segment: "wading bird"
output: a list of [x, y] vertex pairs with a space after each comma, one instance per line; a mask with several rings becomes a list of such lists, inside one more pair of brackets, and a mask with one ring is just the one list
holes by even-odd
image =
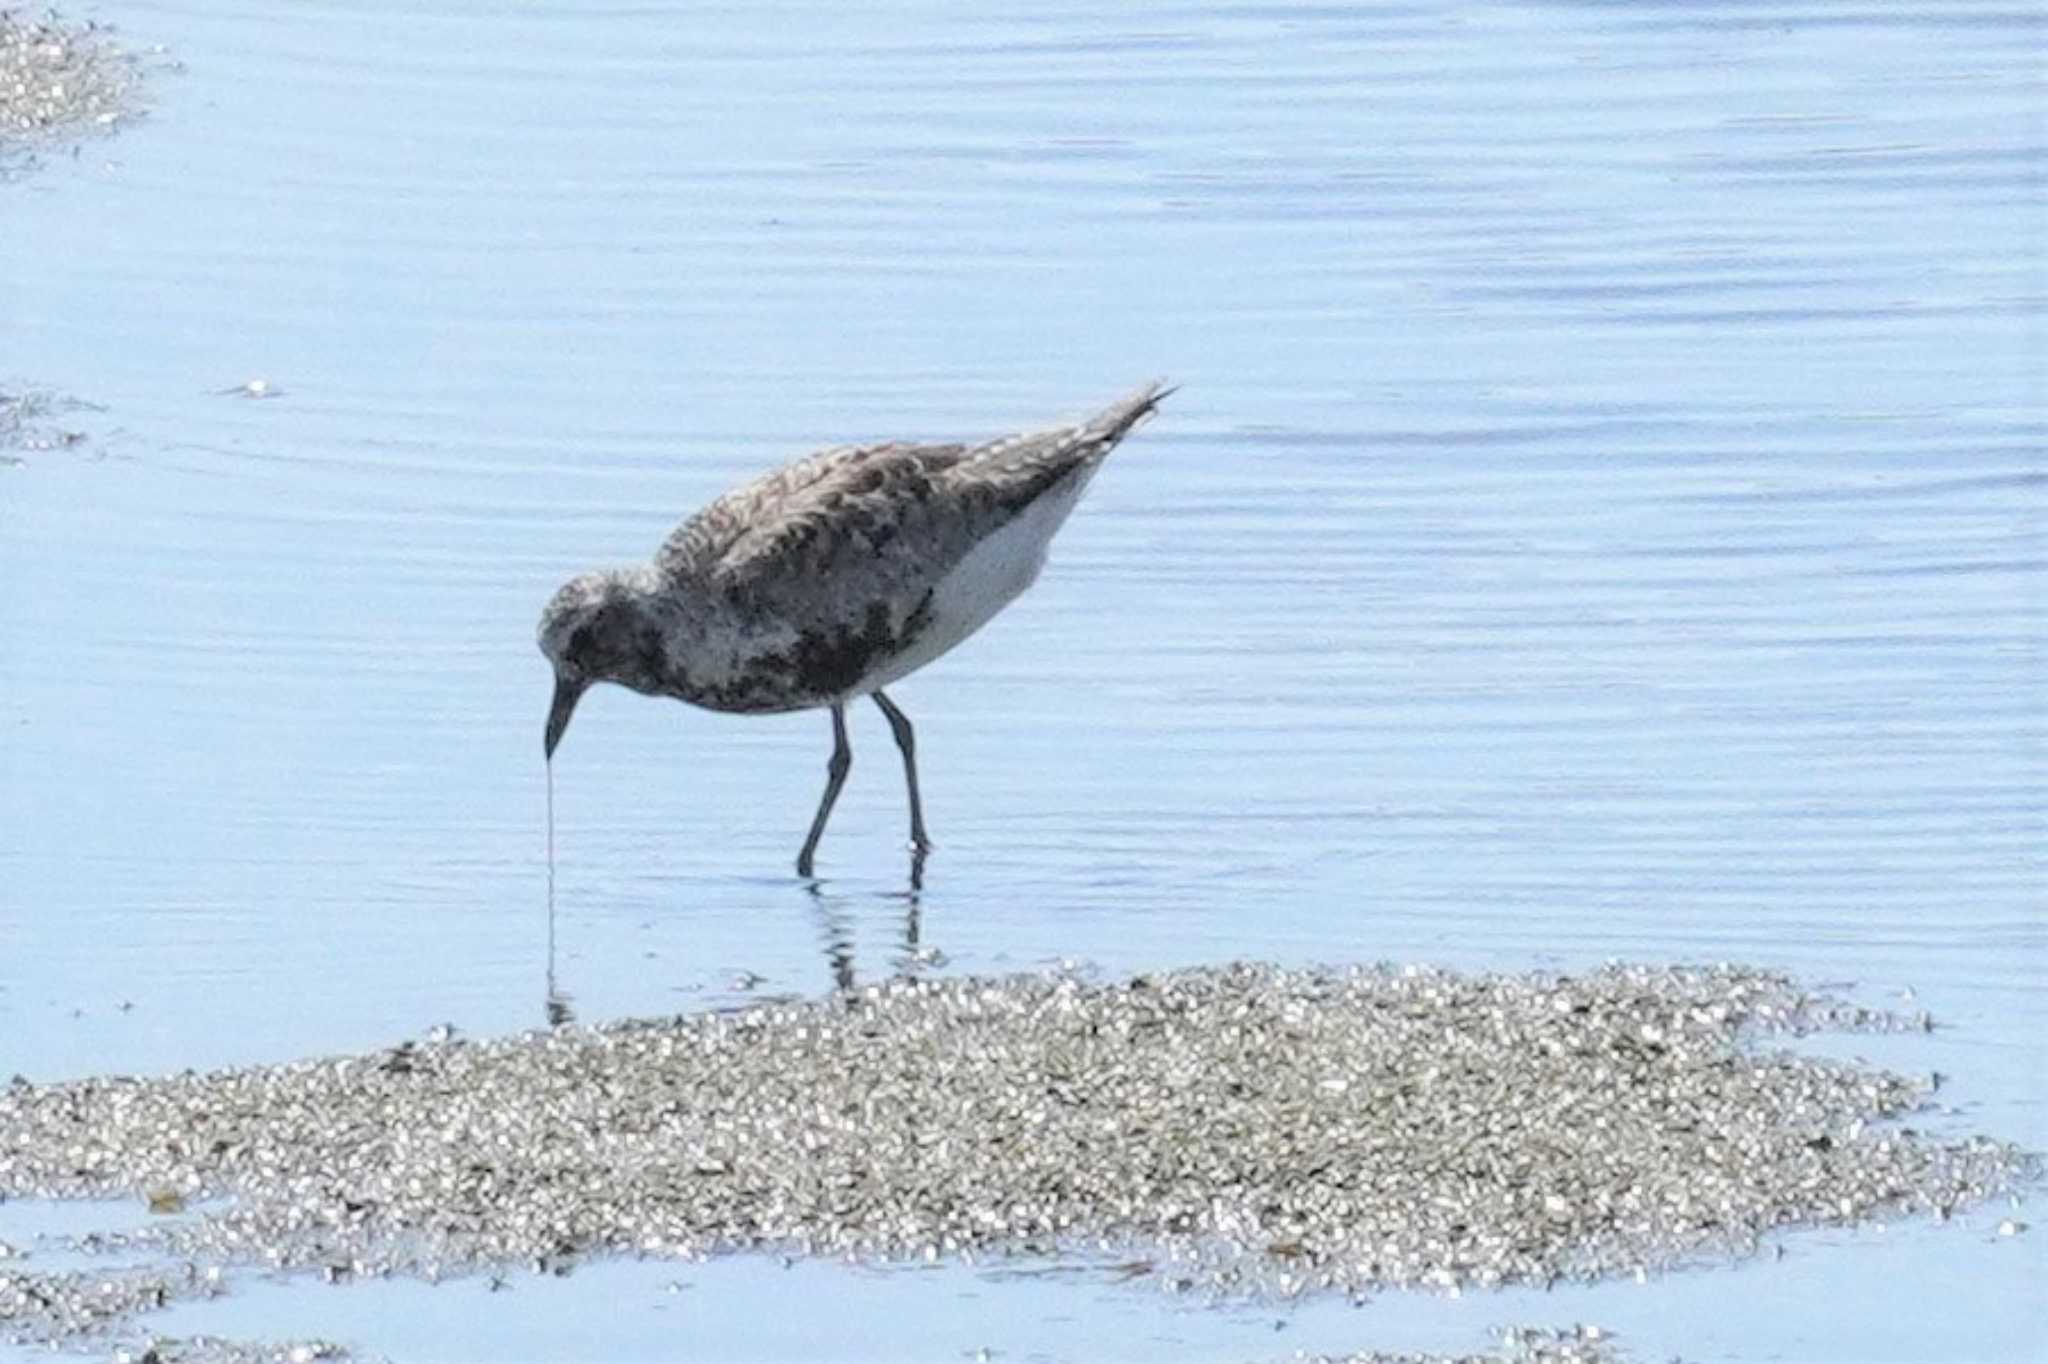
[[912, 723], [882, 690], [972, 635], [1036, 579], [1053, 537], [1109, 451], [1171, 391], [1154, 382], [1076, 425], [1005, 437], [982, 445], [891, 443], [830, 448], [777, 469], [722, 496], [680, 525], [647, 565], [582, 574], [562, 586], [543, 611], [537, 639], [556, 676], [543, 747], [550, 762], [583, 691], [601, 680], [718, 711], [759, 714], [828, 707], [834, 739], [827, 784], [796, 862], [799, 875], [812, 876], [814, 852], [851, 764], [844, 709], [858, 697], [870, 696], [886, 718], [902, 755], [909, 798], [911, 844], [921, 856], [930, 846], [921, 810]]

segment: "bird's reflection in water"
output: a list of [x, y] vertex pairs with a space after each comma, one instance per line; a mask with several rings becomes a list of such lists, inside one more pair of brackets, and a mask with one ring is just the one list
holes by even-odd
[[[832, 989], [844, 992], [856, 987], [854, 917], [850, 897], [829, 893], [820, 879], [809, 879], [804, 885], [813, 900]], [[897, 976], [913, 975], [935, 960], [937, 954], [928, 952], [921, 944], [921, 902], [927, 849], [917, 848], [912, 851], [907, 888], [884, 897], [900, 900], [904, 906], [902, 948], [892, 961]]]
[[[851, 991], [857, 984], [855, 948], [855, 910], [853, 896], [829, 892], [824, 882], [814, 878], [805, 880], [804, 888], [813, 901], [831, 989], [840, 992]], [[942, 954], [922, 944], [922, 892], [927, 850], [917, 849], [912, 852], [906, 889], [885, 893], [882, 898], [901, 901], [904, 909], [899, 949], [890, 962], [896, 976], [911, 976], [945, 960]], [[553, 881], [551, 875], [548, 889], [544, 1020], [551, 1029], [576, 1022], [573, 997], [560, 986], [557, 970], [557, 939]], [[749, 976], [745, 989], [760, 978]]]
[[852, 937], [851, 918], [842, 904], [829, 899], [813, 884], [810, 888], [815, 898], [822, 944], [833, 988], [844, 993], [855, 987], [854, 947]]
[[925, 844], [913, 845], [908, 888], [903, 897], [906, 901], [904, 948], [906, 963], [917, 963], [920, 946], [921, 918], [921, 900], [924, 868], [929, 852], [929, 846]]

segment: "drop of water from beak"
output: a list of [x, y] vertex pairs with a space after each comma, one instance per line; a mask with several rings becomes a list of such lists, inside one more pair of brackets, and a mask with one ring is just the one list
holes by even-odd
[[552, 770], [552, 763], [549, 759], [544, 765], [546, 770], [546, 854], [547, 869], [546, 892], [547, 926], [547, 996], [551, 1002], [556, 996], [555, 966], [556, 954], [556, 896], [554, 796]]

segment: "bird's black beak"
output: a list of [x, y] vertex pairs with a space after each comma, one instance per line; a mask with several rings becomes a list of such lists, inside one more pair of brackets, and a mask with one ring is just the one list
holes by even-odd
[[585, 682], [557, 672], [555, 689], [544, 735], [544, 756], [550, 760], [567, 727], [577, 703], [587, 686]]

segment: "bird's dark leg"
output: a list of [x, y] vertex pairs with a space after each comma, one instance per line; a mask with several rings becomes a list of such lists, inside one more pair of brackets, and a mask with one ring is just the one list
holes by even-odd
[[871, 695], [887, 719], [903, 758], [909, 799], [912, 847], [917, 854], [915, 879], [921, 879], [922, 859], [932, 846], [924, 826], [915, 759], [915, 738], [911, 721], [879, 689]]
[[813, 875], [813, 858], [815, 850], [851, 765], [851, 752], [847, 738], [843, 705], [834, 703], [830, 708], [834, 735], [834, 750], [828, 762], [828, 782], [796, 863], [797, 874], [806, 877]]

